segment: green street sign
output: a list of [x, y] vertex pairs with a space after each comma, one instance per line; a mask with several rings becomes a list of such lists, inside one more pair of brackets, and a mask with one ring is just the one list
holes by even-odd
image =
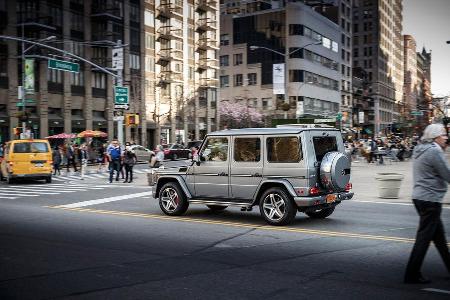
[[[35, 103], [35, 100], [33, 99], [26, 99], [25, 101], [26, 103], [24, 104], [28, 104]], [[16, 103], [16, 107], [23, 107], [23, 103], [22, 100], [18, 100], [20, 101]]]
[[78, 73], [79, 71], [79, 64], [66, 61], [51, 59], [49, 60], [48, 61], [48, 68], [65, 71]]
[[416, 116], [423, 116], [423, 112], [421, 111], [411, 111], [411, 115]]
[[336, 118], [336, 120], [340, 121], [342, 118], [343, 114], [340, 112], [338, 112]]
[[115, 86], [115, 99], [114, 103], [116, 108], [118, 108], [118, 106], [128, 106], [129, 102], [128, 91], [128, 87], [123, 87]]

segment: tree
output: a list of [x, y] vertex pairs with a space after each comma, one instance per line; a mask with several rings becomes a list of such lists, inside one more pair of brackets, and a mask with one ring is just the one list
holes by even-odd
[[255, 108], [249, 107], [240, 102], [232, 101], [223, 101], [220, 106], [219, 110], [221, 122], [221, 127], [232, 128], [238, 128], [259, 127], [263, 125], [263, 115], [256, 110]]

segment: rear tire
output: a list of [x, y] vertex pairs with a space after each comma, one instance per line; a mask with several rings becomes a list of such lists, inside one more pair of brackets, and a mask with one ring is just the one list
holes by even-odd
[[215, 211], [222, 211], [226, 209], [227, 207], [228, 206], [212, 205], [206, 205], [210, 210]]
[[159, 204], [161, 209], [166, 215], [173, 216], [178, 216], [184, 214], [188, 208], [189, 204], [185, 195], [182, 191], [178, 183], [170, 182], [163, 185], [159, 194]]
[[14, 183], [14, 179], [9, 176], [11, 175], [7, 175], [6, 180], [8, 184], [13, 184]]
[[273, 187], [264, 192], [260, 199], [260, 212], [264, 219], [271, 225], [279, 226], [288, 224], [292, 222], [297, 212], [297, 208], [290, 195], [283, 189], [278, 187]]
[[174, 160], [178, 159], [178, 158], [177, 154], [173, 154], [172, 156], [172, 160]]
[[327, 208], [311, 212], [306, 212], [304, 213], [310, 217], [310, 218], [319, 219], [323, 219], [329, 216], [334, 212], [335, 208], [335, 206]]

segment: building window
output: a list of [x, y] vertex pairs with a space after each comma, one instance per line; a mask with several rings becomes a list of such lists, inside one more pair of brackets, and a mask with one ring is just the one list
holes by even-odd
[[145, 35], [145, 47], [148, 49], [155, 49], [155, 38], [154, 34], [153, 34], [146, 32]]
[[133, 3], [131, 3], [129, 4], [130, 12], [130, 20], [135, 22], [139, 20], [140, 20], [139, 11], [139, 6]]
[[154, 13], [151, 11], [146, 9], [144, 13], [144, 24], [147, 26], [153, 27], [155, 26]]
[[289, 24], [289, 35], [303, 35], [303, 25], [299, 24]]
[[303, 72], [302, 70], [298, 70], [293, 69], [289, 70], [289, 81], [292, 82], [303, 82]]
[[140, 59], [139, 55], [131, 54], [130, 54], [129, 58], [130, 64], [130, 68], [133, 69], [140, 69]]
[[52, 26], [61, 27], [62, 25], [62, 18], [63, 16], [62, 9], [58, 7], [50, 6], [49, 6], [48, 10], [51, 18], [51, 22]]
[[0, 44], [0, 77], [5, 77], [7, 76], [8, 54], [8, 48], [6, 44]]
[[92, 87], [100, 89], [106, 89], [106, 74], [104, 73], [93, 72], [91, 76], [92, 80]]
[[220, 64], [221, 68], [223, 66], [229, 66], [229, 55], [222, 55], [224, 56], [220, 56]]
[[223, 75], [225, 76], [220, 76], [220, 86], [221, 88], [225, 87], [229, 87], [229, 76], [227, 75]]
[[147, 56], [146, 58], [145, 69], [146, 72], [154, 72], [155, 70], [155, 62], [154, 57]]
[[220, 45], [223, 46], [229, 45], [229, 34], [221, 34], [220, 37]]
[[63, 72], [58, 70], [52, 69], [48, 69], [48, 73], [47, 71], [48, 77], [48, 81], [51, 82], [58, 83], [62, 83], [62, 77], [63, 79], [62, 73]]
[[83, 15], [76, 13], [72, 12], [71, 15], [71, 22], [70, 20], [71, 29], [77, 31], [84, 31], [84, 19]]
[[272, 98], [262, 98], [262, 108], [265, 109], [270, 109], [272, 106]]
[[71, 85], [80, 86], [84, 86], [84, 72], [80, 70], [80, 72], [76, 73], [71, 73]]
[[257, 83], [257, 74], [255, 73], [249, 73], [247, 74], [248, 78], [248, 85], [256, 85]]
[[237, 74], [235, 75], [234, 76], [234, 86], [242, 86], [243, 84], [243, 75], [241, 74]]
[[234, 54], [233, 59], [234, 57], [234, 65], [239, 65], [243, 64], [243, 54], [241, 53], [237, 53], [239, 54]]

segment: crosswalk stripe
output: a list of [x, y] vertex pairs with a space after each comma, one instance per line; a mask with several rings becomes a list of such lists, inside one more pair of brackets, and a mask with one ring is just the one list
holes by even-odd
[[3, 193], [2, 191], [2, 196], [9, 196], [26, 197], [36, 197], [41, 195], [35, 194], [27, 194], [11, 193]]
[[0, 199], [15, 199], [18, 197], [12, 197], [0, 196]]
[[[37, 189], [44, 191], [52, 192], [65, 193], [71, 193], [77, 191], [82, 191], [82, 189], [76, 189], [64, 188], [64, 190], [60, 187], [53, 187], [55, 188], [47, 187], [40, 187]], [[20, 188], [19, 192], [23, 190], [27, 191], [31, 190], [35, 192], [36, 192], [36, 188], [34, 187], [20, 187]], [[4, 188], [0, 189], [3, 190], [3, 189]]]
[[[53, 192], [43, 191], [45, 192], [35, 191], [19, 190], [19, 191], [15, 189], [2, 188], [2, 195], [3, 194], [5, 194], [9, 192], [11, 192], [9, 193], [15, 192], [19, 194], [35, 194], [40, 193], [38, 194], [52, 195], [56, 195], [60, 193]], [[5, 193], [3, 191], [5, 191], [7, 192]]]

